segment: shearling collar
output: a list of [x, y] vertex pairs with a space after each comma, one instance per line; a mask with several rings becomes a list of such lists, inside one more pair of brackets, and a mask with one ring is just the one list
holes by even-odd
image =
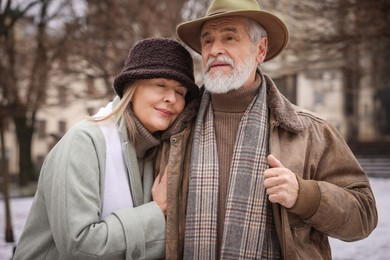
[[[291, 132], [296, 133], [303, 131], [304, 127], [299, 117], [295, 106], [286, 98], [282, 95], [271, 78], [259, 71], [258, 72], [266, 84], [267, 90], [267, 100], [268, 106], [271, 112], [271, 117], [276, 125], [278, 125], [284, 129]], [[194, 99], [187, 105], [185, 109], [177, 119], [173, 125], [167, 130], [162, 134], [162, 139], [165, 140], [169, 138], [172, 135], [181, 131], [190, 124], [190, 123], [196, 116], [199, 107], [200, 99]], [[204, 86], [202, 86], [200, 90], [202, 96], [204, 90]]]
[[263, 80], [264, 78], [266, 83], [267, 89], [267, 103], [271, 113], [271, 118], [273, 118], [275, 124], [278, 125], [284, 129], [291, 132], [296, 133], [303, 131], [304, 127], [299, 117], [295, 106], [285, 97], [280, 93], [272, 79], [265, 75], [262, 76]]

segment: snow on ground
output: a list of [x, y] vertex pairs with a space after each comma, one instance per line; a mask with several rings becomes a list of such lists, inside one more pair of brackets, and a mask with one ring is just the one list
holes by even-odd
[[32, 201], [33, 197], [26, 197], [22, 198], [13, 198], [10, 203], [12, 218], [11, 217], [12, 222], [12, 226], [15, 243], [5, 243], [5, 208], [3, 199], [0, 200], [0, 243], [0, 260], [7, 260], [11, 259], [14, 246], [16, 245], [16, 241], [18, 240], [23, 229], [28, 212], [31, 206]]
[[[378, 226], [369, 237], [363, 240], [355, 242], [344, 242], [334, 239], [330, 239], [332, 250], [333, 260], [364, 260], [368, 259], [373, 260], [381, 260], [390, 259], [390, 202], [390, 179], [378, 178], [371, 178], [370, 180], [376, 200], [379, 217]], [[27, 215], [32, 203], [32, 197], [26, 197], [24, 198], [13, 198], [11, 201], [11, 207], [13, 231], [15, 241], [18, 240], [23, 229]], [[1, 198], [0, 203], [0, 260], [11, 260], [13, 248], [17, 243], [5, 243], [5, 217], [4, 202]]]

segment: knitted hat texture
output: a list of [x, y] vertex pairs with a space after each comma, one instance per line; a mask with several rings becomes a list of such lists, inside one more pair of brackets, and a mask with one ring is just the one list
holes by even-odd
[[137, 43], [130, 51], [124, 67], [121, 73], [118, 74], [114, 80], [113, 86], [118, 96], [122, 97], [125, 87], [129, 85], [132, 81], [146, 79], [163, 78], [175, 80], [188, 89], [186, 96], [186, 101], [187, 103], [194, 98], [198, 97], [199, 93], [199, 89], [194, 80], [193, 67], [193, 60], [189, 52], [176, 40], [165, 38], [148, 38]]

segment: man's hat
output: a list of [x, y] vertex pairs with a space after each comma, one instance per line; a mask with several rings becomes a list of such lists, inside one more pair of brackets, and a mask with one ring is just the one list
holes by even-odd
[[177, 33], [180, 39], [191, 48], [198, 53], [201, 53], [200, 33], [205, 22], [215, 19], [230, 16], [240, 16], [252, 19], [262, 26], [266, 31], [268, 35], [268, 51], [264, 61], [273, 59], [281, 53], [287, 45], [289, 33], [287, 28], [283, 21], [276, 16], [266, 11], [261, 11], [259, 4], [256, 0], [214, 0], [207, 11], [204, 17], [187, 22], [178, 25], [177, 29]]

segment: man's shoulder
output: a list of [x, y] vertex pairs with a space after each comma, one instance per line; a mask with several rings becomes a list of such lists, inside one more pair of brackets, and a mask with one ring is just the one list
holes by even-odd
[[313, 120], [318, 122], [319, 123], [325, 123], [327, 122], [327, 118], [323, 115], [320, 114], [304, 108], [293, 104], [294, 109], [299, 117], [302, 119], [307, 120]]

